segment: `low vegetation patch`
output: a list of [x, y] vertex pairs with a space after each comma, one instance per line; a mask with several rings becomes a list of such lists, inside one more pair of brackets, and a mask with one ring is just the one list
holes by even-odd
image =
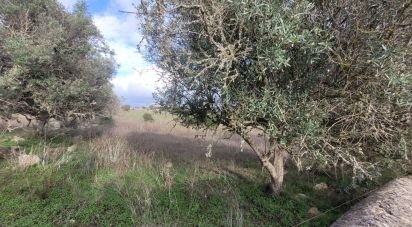
[[154, 120], [151, 114], [149, 113], [144, 113], [143, 116], [144, 121], [147, 122], [153, 122]]
[[[288, 171], [284, 192], [277, 196], [271, 194], [267, 184], [269, 177], [258, 165], [236, 160], [249, 160], [241, 158], [245, 153], [238, 152], [235, 159], [207, 158], [203, 151], [193, 150], [190, 156], [183, 150], [169, 148], [162, 152], [160, 148], [149, 144], [144, 150], [136, 150], [132, 141], [145, 142], [137, 137], [128, 137], [124, 130], [115, 129], [91, 140], [54, 137], [47, 138], [27, 137], [21, 141], [13, 141], [15, 135], [3, 134], [0, 139], [0, 148], [20, 147], [22, 152], [35, 154], [41, 158], [41, 162], [37, 165], [22, 169], [15, 168], [16, 164], [13, 160], [0, 160], [0, 223], [7, 226], [42, 226], [65, 225], [69, 226], [152, 225], [245, 226], [265, 225], [276, 226], [293, 226], [313, 216], [308, 212], [312, 208], [317, 208], [320, 213], [345, 202], [367, 189], [365, 185], [354, 190], [349, 179], [336, 179], [325, 174], [316, 172], [308, 172], [303, 174], [292, 168]], [[304, 224], [308, 226], [328, 226], [349, 208], [351, 202]], [[322, 191], [314, 189], [315, 185], [323, 182]], [[213, 157], [219, 157], [221, 152], [217, 147]], [[181, 159], [174, 158], [170, 152], [175, 152]], [[184, 146], [192, 148], [189, 142]], [[147, 126], [155, 127], [157, 123]], [[117, 121], [117, 127], [122, 124]]]

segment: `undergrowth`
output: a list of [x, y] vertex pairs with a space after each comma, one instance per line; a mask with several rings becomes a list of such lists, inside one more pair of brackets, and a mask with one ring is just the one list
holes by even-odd
[[[315, 206], [322, 212], [353, 198], [354, 193], [336, 189], [348, 187], [349, 182], [337, 181], [330, 177], [320, 174], [302, 174], [290, 168], [286, 178], [284, 193], [278, 197], [268, 193], [266, 188], [267, 174], [256, 166], [250, 165], [230, 167], [227, 163], [207, 159], [190, 163], [174, 163], [161, 156], [146, 154], [130, 154], [126, 156], [114, 156], [110, 150], [111, 159], [102, 158], [114, 143], [110, 141], [101, 146], [96, 146], [93, 141], [89, 143], [80, 143], [77, 149], [60, 157], [64, 161], [58, 160], [23, 169], [14, 168], [12, 163], [6, 165], [4, 160], [0, 167], [0, 226], [134, 226], [149, 225], [199, 226], [293, 226], [309, 218], [308, 209]], [[27, 151], [40, 154], [45, 149], [34, 149], [42, 146], [66, 148], [74, 142], [69, 139], [42, 140], [35, 137], [18, 143]], [[328, 226], [352, 204], [347, 204], [306, 223], [302, 226]], [[313, 185], [320, 182], [326, 182], [332, 187], [328, 193], [313, 191]], [[0, 140], [0, 147], [8, 147], [17, 145], [9, 135]], [[120, 138], [110, 138], [115, 141]], [[343, 192], [338, 195], [335, 191]]]

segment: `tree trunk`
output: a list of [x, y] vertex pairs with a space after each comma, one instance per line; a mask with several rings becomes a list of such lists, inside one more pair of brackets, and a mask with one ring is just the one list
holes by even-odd
[[275, 168], [271, 168], [271, 171], [269, 171], [271, 176], [271, 181], [270, 186], [273, 194], [277, 195], [281, 193], [283, 188], [284, 170], [284, 166], [285, 158], [287, 157], [286, 152], [280, 149], [277, 149], [274, 151], [275, 155], [273, 166]]
[[288, 156], [287, 152], [281, 149], [277, 148], [278, 149], [273, 150], [274, 154], [274, 160], [271, 164], [270, 160], [262, 158], [262, 162], [263, 166], [267, 169], [271, 177], [270, 188], [271, 192], [275, 195], [279, 195], [282, 191], [283, 187], [283, 181], [285, 172], [284, 168], [284, 164], [288, 157]]
[[[255, 152], [259, 158], [262, 164], [268, 171], [271, 177], [270, 188], [271, 192], [275, 195], [279, 195], [282, 191], [283, 187], [283, 181], [285, 172], [284, 168], [284, 164], [290, 155], [284, 150], [280, 147], [275, 138], [269, 138], [269, 154], [265, 153], [259, 151], [253, 142], [247, 137], [242, 137], [250, 146]], [[271, 160], [273, 156], [274, 158], [273, 163]]]
[[39, 132], [39, 135], [44, 137], [45, 139], [47, 135], [46, 134], [46, 126], [48, 122], [48, 119], [43, 119], [41, 120], [40, 121], [40, 128], [38, 134]]

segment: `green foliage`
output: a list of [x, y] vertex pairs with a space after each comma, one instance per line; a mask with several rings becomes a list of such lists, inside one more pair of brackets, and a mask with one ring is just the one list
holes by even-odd
[[106, 115], [110, 106], [114, 99], [109, 81], [116, 68], [112, 52], [107, 46], [98, 30], [93, 24], [91, 16], [87, 12], [85, 2], [79, 2], [72, 13], [65, 11], [62, 5], [55, 0], [43, 0], [27, 1], [13, 0], [2, 3], [0, 10], [0, 17], [2, 21], [0, 28], [0, 103], [0, 114], [5, 115], [16, 113], [31, 115], [45, 123], [50, 117], [59, 120], [64, 120], [72, 118], [83, 119], [93, 118], [97, 115]]
[[[32, 152], [36, 153], [39, 152], [43, 152], [44, 148], [47, 147], [52, 147], [52, 148], [61, 146], [65, 146], [71, 142], [70, 139], [69, 140], [67, 136], [55, 136], [51, 138], [43, 139], [45, 138], [40, 138], [36, 136], [32, 136], [26, 137], [21, 141], [16, 141], [12, 138], [16, 135], [14, 134], [7, 134], [3, 135], [0, 135], [0, 147], [7, 148], [15, 147], [19, 147], [21, 149], [19, 150], [24, 150], [27, 152]], [[19, 136], [18, 133], [17, 136]]]
[[[411, 55], [412, 51], [408, 26], [412, 9], [410, 1], [373, 2], [355, 1], [345, 3], [338, 1], [291, 1], [245, 0], [236, 1], [226, 0], [214, 1], [212, 5], [204, 1], [172, 0], [161, 1], [141, 0], [137, 6], [138, 16], [142, 22], [141, 30], [145, 39], [141, 49], [164, 73], [165, 87], [157, 93], [157, 102], [166, 110], [176, 115], [182, 123], [198, 127], [214, 127], [222, 125], [242, 136], [254, 149], [262, 162], [271, 172], [277, 156], [276, 151], [288, 151], [300, 169], [329, 168], [339, 164], [350, 167], [355, 179], [376, 178], [383, 157], [395, 162], [408, 160], [403, 147], [411, 147], [412, 137], [410, 124], [412, 103], [411, 82]], [[260, 131], [267, 138], [268, 148], [260, 149], [253, 137], [254, 131]]]
[[122, 108], [122, 110], [126, 111], [130, 111], [131, 108], [130, 105], [124, 105], [120, 108]]
[[107, 188], [97, 189], [92, 186], [92, 180], [91, 175], [84, 175], [73, 170], [67, 171], [74, 167], [66, 166], [57, 170], [48, 168], [44, 169], [40, 167], [31, 168], [23, 172], [13, 172], [8, 176], [4, 174], [0, 174], [0, 182], [8, 185], [1, 187], [0, 203], [1, 201], [0, 209], [8, 212], [1, 212], [0, 217], [1, 223], [8, 226], [28, 226], [32, 225], [41, 226], [66, 225], [92, 225], [97, 224], [107, 226], [116, 224], [129, 226], [133, 224], [130, 211], [127, 204], [115, 190], [114, 188]]
[[143, 116], [144, 121], [147, 122], [153, 122], [154, 120], [151, 114], [149, 113], [144, 113]]
[[99, 125], [106, 126], [110, 126], [114, 125], [114, 121], [112, 117], [102, 117], [101, 119], [100, 117]]

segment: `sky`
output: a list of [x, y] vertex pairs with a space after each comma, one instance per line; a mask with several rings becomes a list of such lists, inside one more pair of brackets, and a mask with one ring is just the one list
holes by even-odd
[[[142, 55], [137, 52], [137, 45], [142, 37], [138, 32], [138, 25], [136, 15], [118, 12], [121, 11], [134, 11], [133, 3], [137, 0], [86, 0], [90, 12], [94, 23], [101, 32], [109, 45], [116, 53], [115, 59], [120, 66], [116, 74], [112, 80], [113, 88], [114, 92], [120, 97], [122, 102], [134, 106], [146, 106], [153, 103], [153, 99], [152, 94], [157, 86], [159, 77], [156, 68], [145, 61]], [[59, 0], [68, 10], [72, 9], [77, 0]]]

